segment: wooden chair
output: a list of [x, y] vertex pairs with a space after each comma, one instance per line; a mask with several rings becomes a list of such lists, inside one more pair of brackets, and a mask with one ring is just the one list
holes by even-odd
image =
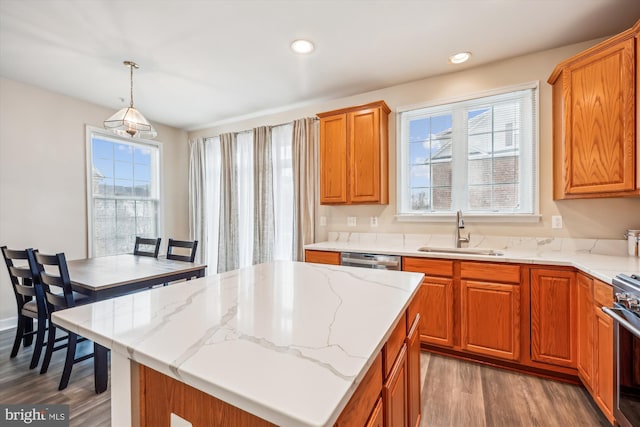
[[[95, 352], [76, 358], [76, 344], [87, 339], [56, 325], [51, 322], [51, 314], [59, 310], [70, 308], [83, 303], [91, 302], [89, 298], [73, 292], [70, 278], [64, 253], [59, 253], [55, 255], [46, 255], [35, 252], [35, 260], [37, 264], [49, 316], [49, 323], [46, 352], [40, 374], [47, 373], [53, 351], [66, 348], [67, 350], [63, 372], [59, 386], [59, 390], [65, 389], [68, 384], [73, 364], [93, 357]], [[67, 336], [56, 339], [56, 332], [59, 329], [66, 332]], [[54, 348], [55, 343], [65, 339], [66, 343]], [[54, 274], [47, 270], [55, 270]]]
[[136, 238], [133, 255], [152, 257], [157, 258], [159, 253], [161, 238], [145, 238], [137, 236]]
[[[168, 259], [181, 261], [188, 262], [194, 262], [197, 250], [198, 240], [190, 241], [175, 240], [170, 237], [167, 249], [167, 253], [166, 258]], [[174, 253], [174, 248], [181, 248], [189, 252], [188, 254]]]
[[[33, 335], [37, 335], [30, 364], [30, 370], [38, 365], [41, 353], [44, 346], [44, 340], [48, 322], [47, 312], [45, 299], [34, 257], [33, 249], [19, 250], [10, 250], [4, 245], [1, 249], [8, 270], [17, 305], [18, 322], [13, 346], [10, 357], [14, 358], [17, 354], [22, 341], [27, 348], [33, 341]], [[27, 261], [27, 266], [14, 266], [14, 260]], [[33, 320], [37, 320], [37, 329], [33, 331]]]

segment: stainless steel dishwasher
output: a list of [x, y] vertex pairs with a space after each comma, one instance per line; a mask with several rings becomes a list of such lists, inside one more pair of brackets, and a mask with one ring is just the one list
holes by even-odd
[[401, 257], [394, 255], [369, 254], [365, 253], [361, 253], [341, 252], [341, 265], [367, 268], [393, 270], [401, 270]]

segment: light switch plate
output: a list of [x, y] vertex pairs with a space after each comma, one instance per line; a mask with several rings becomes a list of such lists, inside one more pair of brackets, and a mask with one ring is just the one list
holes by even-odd
[[355, 227], [356, 225], [356, 217], [354, 216], [348, 216], [347, 219], [347, 226], [351, 227]]
[[555, 215], [551, 217], [551, 228], [554, 229], [562, 229], [563, 227], [563, 223], [562, 216], [558, 215]]

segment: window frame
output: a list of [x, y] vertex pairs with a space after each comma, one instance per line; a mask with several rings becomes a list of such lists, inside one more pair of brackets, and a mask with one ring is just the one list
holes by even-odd
[[94, 257], [94, 236], [93, 203], [94, 197], [93, 190], [93, 178], [92, 174], [93, 162], [93, 157], [92, 140], [93, 136], [97, 136], [128, 144], [134, 144], [150, 146], [158, 150], [158, 155], [157, 210], [157, 220], [158, 236], [164, 235], [164, 201], [163, 192], [164, 184], [163, 161], [163, 145], [160, 141], [155, 141], [139, 138], [134, 139], [122, 137], [101, 128], [89, 125], [85, 125], [85, 155], [86, 197], [87, 219], [87, 251], [89, 259]]
[[[523, 83], [469, 94], [461, 96], [402, 106], [396, 109], [396, 140], [397, 144], [396, 169], [396, 187], [397, 194], [395, 219], [399, 222], [450, 222], [455, 216], [456, 206], [451, 212], [404, 212], [404, 205], [409, 194], [408, 190], [409, 180], [409, 147], [402, 138], [405, 131], [402, 118], [403, 114], [416, 110], [441, 107], [442, 111], [452, 111], [451, 104], [476, 100], [480, 98], [503, 95], [513, 92], [525, 90], [532, 90], [534, 98], [532, 113], [533, 121], [532, 126], [533, 136], [531, 154], [532, 175], [523, 176], [523, 181], [527, 181], [528, 188], [533, 189], [532, 213], [513, 213], [503, 212], [493, 213], [467, 212], [463, 211], [465, 219], [472, 222], [505, 223], [539, 222], [541, 218], [539, 207], [540, 191], [540, 122], [539, 107], [540, 103], [539, 80]], [[452, 189], [461, 187], [460, 181], [464, 181], [464, 193], [468, 191], [467, 172], [467, 167], [457, 174], [452, 175]], [[452, 157], [452, 168], [458, 169], [459, 159]]]

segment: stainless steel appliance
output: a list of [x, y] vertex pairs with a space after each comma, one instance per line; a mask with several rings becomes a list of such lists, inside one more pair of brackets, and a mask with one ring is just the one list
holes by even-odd
[[613, 279], [614, 295], [614, 308], [603, 308], [603, 311], [614, 319], [614, 416], [618, 424], [623, 427], [640, 427], [640, 275], [630, 275], [619, 274]]
[[341, 252], [341, 265], [378, 269], [395, 270], [401, 270], [401, 257], [394, 255], [366, 254], [361, 253]]

